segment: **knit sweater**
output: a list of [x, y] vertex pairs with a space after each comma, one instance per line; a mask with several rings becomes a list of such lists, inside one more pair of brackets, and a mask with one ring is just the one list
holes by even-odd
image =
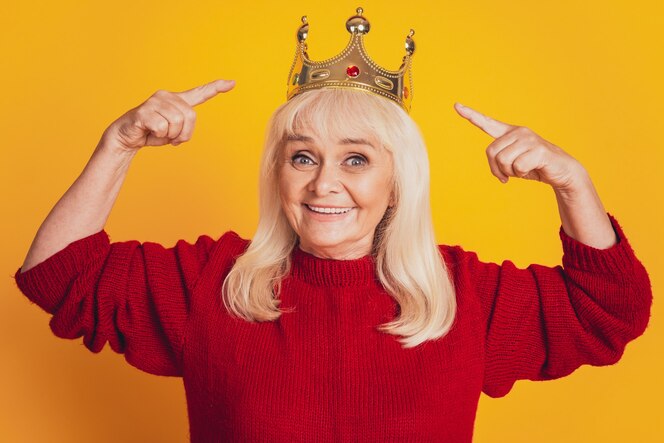
[[275, 321], [249, 322], [229, 315], [220, 296], [221, 285], [236, 258], [250, 243], [231, 230], [216, 239], [202, 234], [193, 244], [181, 239], [170, 249], [154, 242], [111, 242], [105, 229], [75, 241], [26, 272], [13, 275], [21, 292], [51, 315], [50, 326], [55, 336], [72, 339], [82, 337], [87, 349], [99, 353], [107, 342], [132, 365], [151, 374], [183, 377], [192, 443], [223, 442], [471, 442], [480, 392], [496, 398], [508, 394], [517, 379], [548, 380], [566, 376], [585, 363], [597, 366], [615, 364], [623, 354], [626, 344], [643, 333], [649, 320], [652, 297], [650, 279], [615, 218], [607, 212], [619, 242], [606, 250], [597, 249], [569, 237], [560, 225], [559, 234], [563, 249], [562, 264], [554, 267], [533, 264], [522, 270], [507, 259], [500, 264], [481, 261], [476, 253], [457, 246], [438, 246], [456, 285], [458, 309], [455, 325], [445, 337], [405, 350], [395, 336], [378, 331], [375, 327], [394, 319], [398, 305], [377, 280], [372, 256], [349, 260], [320, 259], [295, 247], [290, 274], [283, 280], [280, 308], [296, 308]]

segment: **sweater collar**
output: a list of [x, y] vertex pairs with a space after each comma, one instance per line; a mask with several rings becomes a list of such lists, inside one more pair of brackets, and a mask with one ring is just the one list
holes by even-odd
[[292, 276], [298, 279], [317, 286], [339, 287], [358, 286], [366, 286], [375, 282], [378, 280], [375, 271], [375, 260], [371, 255], [367, 255], [358, 259], [340, 260], [320, 258], [302, 250], [297, 244], [292, 251]]

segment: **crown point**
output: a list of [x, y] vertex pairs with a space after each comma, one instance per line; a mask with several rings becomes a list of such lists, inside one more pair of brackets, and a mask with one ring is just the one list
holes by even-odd
[[303, 24], [306, 24], [307, 22], [307, 16], [305, 15], [301, 17], [301, 20]]
[[362, 7], [358, 7], [356, 10], [357, 15], [362, 15], [363, 13], [363, 9]]
[[410, 31], [408, 35], [409, 37], [413, 37], [415, 33], [416, 32], [412, 29], [410, 29]]

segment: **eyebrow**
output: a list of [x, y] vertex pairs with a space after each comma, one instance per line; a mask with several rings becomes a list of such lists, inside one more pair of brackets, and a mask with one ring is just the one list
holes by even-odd
[[[355, 144], [366, 145], [376, 149], [374, 145], [367, 140], [362, 138], [351, 138], [347, 137], [340, 140], [339, 143], [345, 145]], [[287, 140], [292, 141], [298, 141], [311, 142], [314, 140], [310, 137], [305, 135], [297, 134], [290, 134], [287, 136]]]

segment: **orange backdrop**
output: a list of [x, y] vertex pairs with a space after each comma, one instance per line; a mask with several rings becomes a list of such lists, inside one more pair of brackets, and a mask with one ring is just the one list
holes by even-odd
[[[0, 302], [0, 440], [40, 442], [182, 442], [188, 437], [185, 397], [180, 379], [150, 376], [135, 369], [107, 347], [99, 355], [88, 352], [80, 341], [59, 340], [48, 330], [49, 316], [22, 296], [12, 280], [45, 216], [82, 170], [106, 126], [159, 89], [182, 90], [219, 78], [237, 79], [236, 89], [199, 106], [194, 138], [184, 145], [145, 148], [137, 155], [106, 227], [114, 242], [134, 239], [172, 246], [178, 238], [193, 240], [202, 232], [217, 237], [230, 228], [250, 238], [257, 222], [257, 172], [265, 125], [271, 112], [283, 101], [301, 15], [309, 15], [309, 56], [319, 60], [337, 54], [349, 39], [343, 23], [361, 5], [372, 25], [366, 48], [381, 65], [397, 69], [403, 54], [403, 40], [411, 26], [415, 31], [413, 118], [419, 123], [429, 148], [432, 174], [431, 195], [439, 243], [459, 244], [488, 261], [513, 260], [518, 266], [559, 264], [562, 251], [557, 233], [560, 222], [553, 193], [545, 184], [512, 178], [505, 186], [491, 175], [484, 150], [492, 138], [457, 115], [452, 106], [456, 100], [503, 121], [528, 127], [580, 160], [590, 174], [608, 211], [617, 217], [651, 276], [656, 299], [662, 284], [663, 213], [660, 172], [664, 159], [662, 140], [664, 9], [660, 1], [556, 1], [378, 1], [318, 3], [255, 1], [250, 3], [209, 1], [168, 1], [61, 2], [4, 2], [0, 18], [2, 162], [1, 167], [4, 246], [0, 259], [5, 275]], [[477, 442], [662, 442], [660, 400], [664, 398], [661, 307], [655, 299], [652, 321], [644, 336], [629, 344], [619, 364], [601, 368], [584, 366], [564, 379], [547, 382], [520, 381], [506, 398], [481, 397], [475, 432]]]

